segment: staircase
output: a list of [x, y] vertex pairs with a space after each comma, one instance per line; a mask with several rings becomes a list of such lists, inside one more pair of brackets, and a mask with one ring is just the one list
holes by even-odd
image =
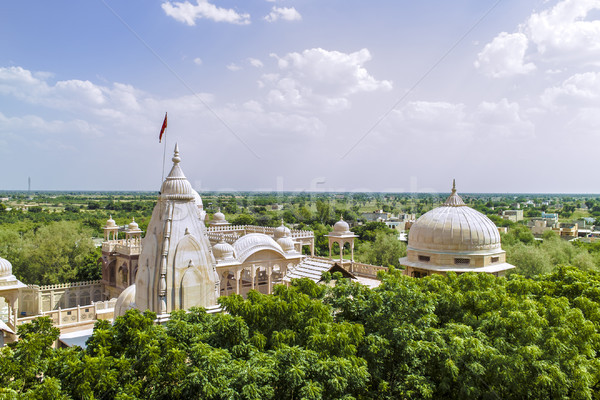
[[283, 280], [288, 282], [292, 279], [299, 278], [308, 278], [316, 282], [320, 280], [323, 272], [327, 271], [335, 264], [335, 260], [329, 260], [319, 259], [311, 257], [306, 257], [301, 263], [287, 271], [286, 275], [284, 276]]

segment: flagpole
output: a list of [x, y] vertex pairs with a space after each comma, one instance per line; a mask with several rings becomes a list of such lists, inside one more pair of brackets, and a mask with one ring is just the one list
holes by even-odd
[[166, 152], [167, 136], [166, 138], [167, 118], [167, 113], [165, 113], [165, 117], [163, 122], [159, 136], [159, 143], [162, 142], [163, 134], [165, 140], [163, 150], [163, 162], [162, 169], [161, 186], [164, 181], [164, 174], [165, 166]]
[[166, 157], [166, 148], [167, 138], [166, 131], [164, 137], [165, 140], [163, 148], [163, 160], [162, 171], [161, 186], [163, 181], [164, 182], [165, 161]]

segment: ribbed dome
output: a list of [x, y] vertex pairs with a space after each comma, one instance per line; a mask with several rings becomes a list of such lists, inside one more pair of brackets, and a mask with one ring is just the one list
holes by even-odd
[[0, 258], [0, 277], [4, 277], [11, 276], [12, 274], [12, 264], [7, 260], [3, 258]]
[[349, 224], [343, 220], [343, 217], [341, 217], [340, 221], [336, 222], [333, 228], [334, 232], [337, 233], [350, 233]]
[[118, 297], [115, 303], [114, 310], [115, 317], [119, 316], [123, 316], [126, 312], [126, 311], [135, 307], [136, 285], [134, 284], [125, 289]]
[[139, 225], [134, 221], [136, 220], [132, 219], [132, 223], [131, 221], [128, 225], [128, 230], [131, 231], [139, 231]]
[[216, 260], [229, 260], [234, 259], [234, 250], [233, 246], [225, 242], [222, 237], [221, 237], [219, 242], [212, 247], [213, 254]]
[[295, 251], [294, 241], [293, 240], [290, 236], [285, 236], [287, 237], [282, 237], [277, 240], [277, 243], [282, 247], [283, 251], [287, 253]]
[[212, 219], [209, 223], [209, 225], [214, 226], [224, 226], [229, 225], [229, 222], [225, 219], [225, 215], [221, 212], [220, 207], [218, 211], [214, 214]]
[[106, 224], [106, 228], [112, 228], [117, 227], [116, 222], [113, 218], [112, 220], [112, 214], [107, 221]]
[[274, 236], [276, 240], [280, 238], [291, 236], [291, 232], [290, 229], [285, 226], [282, 218], [281, 225], [274, 230]]
[[179, 165], [180, 160], [178, 146], [176, 143], [172, 160], [174, 164], [169, 174], [161, 186], [161, 197], [173, 200], [195, 200], [195, 192], [183, 173]]
[[428, 212], [420, 217], [412, 226], [409, 231], [408, 244], [409, 248], [415, 250], [423, 250], [460, 252], [501, 249], [501, 239], [496, 225], [485, 215], [467, 206], [456, 192], [455, 186], [452, 193], [443, 205]]

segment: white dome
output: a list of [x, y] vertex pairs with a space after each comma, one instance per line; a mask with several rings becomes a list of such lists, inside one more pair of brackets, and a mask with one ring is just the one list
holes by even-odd
[[229, 260], [234, 259], [234, 250], [233, 246], [227, 243], [221, 238], [219, 242], [212, 247], [213, 254], [216, 260]]
[[291, 230], [285, 226], [282, 218], [281, 225], [274, 230], [274, 235], [275, 239], [291, 236]]
[[139, 226], [132, 217], [132, 222], [129, 223], [128, 228], [129, 231], [139, 231]]
[[213, 217], [209, 224], [212, 226], [226, 225], [230, 224], [226, 221], [225, 216], [219, 209], [213, 216]]
[[350, 233], [350, 231], [349, 224], [342, 219], [344, 218], [341, 218], [340, 221], [336, 222], [333, 228], [334, 232], [339, 234], [344, 233]]
[[127, 310], [135, 308], [135, 303], [136, 285], [134, 284], [125, 289], [118, 297], [114, 307], [114, 317], [123, 316]]
[[433, 251], [466, 252], [501, 249], [501, 241], [497, 227], [487, 216], [467, 206], [457, 194], [454, 187], [452, 193], [443, 205], [428, 212], [420, 217], [412, 226], [409, 231], [408, 242], [409, 249]]
[[112, 228], [117, 227], [116, 222], [113, 218], [112, 220], [112, 214], [107, 221], [106, 224], [106, 228]]
[[272, 250], [282, 255], [284, 254], [283, 250], [279, 244], [273, 240], [273, 238], [267, 235], [259, 233], [250, 233], [239, 238], [233, 245], [237, 259], [242, 263], [251, 255], [259, 251], [266, 250]]
[[4, 277], [11, 276], [12, 274], [12, 264], [7, 260], [3, 258], [0, 258], [0, 277]]
[[294, 241], [293, 240], [290, 236], [285, 236], [287, 237], [282, 237], [277, 240], [277, 242], [286, 253], [293, 252], [295, 251]]

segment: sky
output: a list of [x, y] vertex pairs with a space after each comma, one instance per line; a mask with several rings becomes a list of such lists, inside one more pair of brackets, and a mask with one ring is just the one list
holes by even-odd
[[[92, 0], [86, 1], [4, 0], [0, 8], [0, 190], [25, 190], [30, 176], [32, 190], [157, 190], [170, 166], [175, 142], [179, 144], [182, 169], [196, 190], [448, 192], [455, 177], [459, 193], [600, 193], [600, 0], [425, 0], [362, 1], [350, 0]], [[169, 121], [163, 144], [158, 141], [159, 133], [166, 111]]]

